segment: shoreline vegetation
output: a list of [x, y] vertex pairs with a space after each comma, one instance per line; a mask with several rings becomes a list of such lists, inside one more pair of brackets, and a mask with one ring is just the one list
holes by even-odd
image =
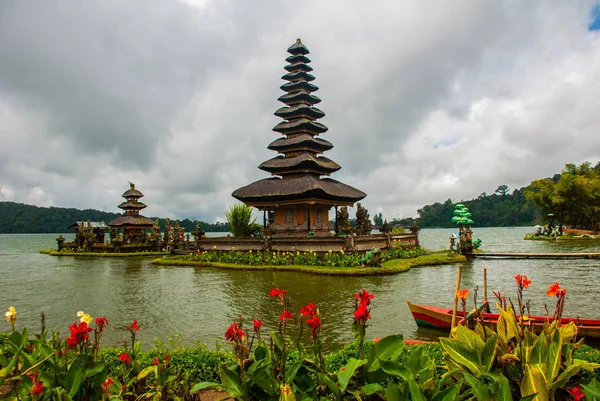
[[414, 267], [432, 266], [466, 262], [465, 256], [452, 253], [448, 251], [435, 251], [427, 254], [409, 258], [393, 259], [383, 262], [380, 267], [364, 267], [360, 266], [346, 267], [295, 265], [274, 265], [270, 264], [260, 265], [255, 265], [193, 260], [193, 257], [185, 256], [165, 257], [152, 260], [153, 265], [169, 267], [210, 267], [237, 270], [251, 270], [284, 271], [301, 272], [313, 274], [330, 275], [362, 276], [367, 275], [386, 275], [402, 273], [407, 271]]
[[540, 241], [552, 241], [556, 240], [563, 241], [573, 241], [571, 240], [579, 241], [600, 240], [600, 235], [591, 235], [585, 234], [579, 235], [565, 234], [561, 236], [553, 236], [539, 235], [537, 236], [531, 233], [527, 233], [523, 239], [525, 240]]
[[156, 256], [169, 255], [169, 252], [129, 252], [121, 253], [99, 252], [80, 252], [58, 251], [54, 249], [44, 249], [39, 251], [40, 254], [44, 254], [52, 256], [63, 256], [86, 257], [141, 257]]

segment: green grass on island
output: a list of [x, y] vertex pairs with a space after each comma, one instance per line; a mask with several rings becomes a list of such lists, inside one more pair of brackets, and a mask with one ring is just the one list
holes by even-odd
[[64, 256], [87, 257], [125, 257], [156, 256], [169, 255], [169, 252], [126, 252], [122, 253], [106, 252], [82, 252], [62, 251], [60, 252], [54, 249], [46, 249], [38, 251], [39, 253], [54, 256]]
[[381, 267], [363, 267], [359, 266], [349, 267], [318, 266], [296, 265], [255, 265], [215, 262], [199, 261], [194, 261], [190, 257], [186, 256], [165, 257], [156, 259], [151, 262], [155, 265], [177, 267], [182, 266], [205, 267], [212, 267], [226, 269], [253, 270], [271, 270], [301, 272], [325, 275], [343, 275], [352, 276], [375, 275], [384, 275], [395, 274], [405, 272], [414, 267], [441, 265], [464, 262], [467, 260], [465, 256], [449, 252], [444, 250], [410, 258], [398, 259], [392, 259], [382, 263]]

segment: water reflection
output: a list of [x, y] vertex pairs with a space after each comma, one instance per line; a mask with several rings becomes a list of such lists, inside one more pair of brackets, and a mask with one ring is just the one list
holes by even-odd
[[[211, 268], [160, 268], [152, 266], [147, 258], [58, 258], [37, 254], [38, 249], [54, 247], [56, 235], [0, 235], [0, 267], [2, 274], [2, 290], [0, 294], [0, 307], [16, 306], [18, 313], [18, 324], [38, 328], [40, 310], [48, 314], [48, 326], [64, 331], [74, 321], [77, 310], [83, 310], [95, 317], [107, 316], [110, 323], [104, 345], [119, 345], [126, 332], [123, 328], [137, 318], [140, 326], [139, 338], [146, 344], [151, 345], [155, 336], [166, 342], [170, 335], [181, 333], [187, 345], [197, 340], [212, 345], [216, 337], [221, 339], [230, 322], [240, 314], [249, 320], [258, 318], [264, 321], [268, 330], [276, 328], [282, 308], [277, 301], [267, 295], [274, 285], [287, 290], [292, 299], [294, 313], [310, 301], [320, 306], [323, 322], [322, 332], [330, 349], [352, 340], [350, 328], [353, 317], [353, 295], [363, 288], [377, 295], [371, 307], [373, 317], [368, 333], [368, 337], [379, 337], [399, 332], [408, 338], [435, 339], [440, 333], [429, 330], [417, 329], [405, 301], [451, 307], [457, 271], [457, 265], [417, 268], [406, 273], [392, 276], [353, 277], [317, 276], [291, 272], [240, 270], [222, 270]], [[514, 274], [526, 274], [534, 282], [524, 296], [532, 300], [532, 313], [544, 314], [544, 303], [552, 311], [554, 299], [547, 297], [544, 291], [555, 280], [568, 289], [565, 314], [600, 319], [600, 312], [594, 306], [600, 304], [600, 295], [595, 289], [600, 276], [598, 261], [581, 259], [565, 260], [476, 260], [463, 266], [462, 288], [480, 287], [479, 300], [483, 299], [483, 267], [487, 265], [490, 302], [494, 300], [491, 290], [505, 291], [514, 297], [515, 289]], [[522, 241], [526, 229], [475, 229], [475, 237], [483, 238], [483, 248], [489, 251], [566, 252], [599, 249], [599, 241], [573, 243]], [[447, 246], [451, 230], [421, 230], [421, 241], [428, 249], [440, 249]], [[10, 326], [2, 319], [0, 330], [9, 330]]]

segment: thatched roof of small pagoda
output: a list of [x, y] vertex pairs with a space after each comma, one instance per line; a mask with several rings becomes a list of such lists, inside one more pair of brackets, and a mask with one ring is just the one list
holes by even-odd
[[240, 188], [233, 192], [232, 196], [241, 201], [248, 204], [259, 203], [275, 203], [283, 201], [310, 199], [319, 199], [333, 203], [347, 204], [356, 202], [366, 197], [365, 193], [353, 187], [330, 178], [321, 178], [311, 175], [306, 175], [297, 177], [284, 179], [277, 177], [268, 178], [254, 182], [246, 186]]
[[118, 228], [129, 227], [150, 228], [154, 225], [154, 221], [146, 217], [139, 215], [123, 215], [114, 219], [108, 223], [108, 226]]

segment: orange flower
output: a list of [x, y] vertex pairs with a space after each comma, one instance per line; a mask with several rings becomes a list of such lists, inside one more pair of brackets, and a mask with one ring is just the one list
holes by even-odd
[[522, 288], [527, 289], [528, 287], [532, 282], [528, 278], [526, 275], [520, 276], [522, 275], [516, 275], [515, 278], [518, 286], [522, 286]]
[[468, 297], [469, 291], [468, 289], [461, 289], [456, 292], [456, 297], [459, 299], [465, 299]]
[[378, 337], [375, 337], [373, 340], [374, 343], [376, 343], [380, 341], [382, 339]]
[[558, 283], [556, 282], [554, 282], [549, 288], [546, 293], [549, 296], [556, 296], [560, 294], [561, 293], [561, 289]]

